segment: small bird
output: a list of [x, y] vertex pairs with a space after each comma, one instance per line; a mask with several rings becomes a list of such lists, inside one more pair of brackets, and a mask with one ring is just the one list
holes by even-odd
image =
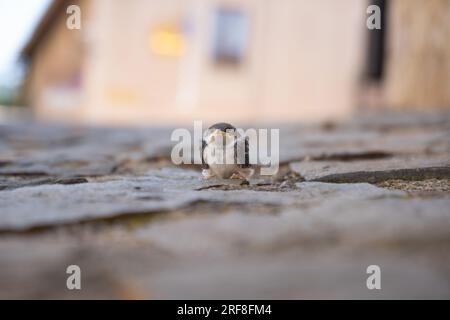
[[205, 180], [214, 177], [225, 179], [235, 179], [248, 180], [254, 174], [254, 170], [250, 164], [249, 159], [249, 142], [248, 137], [241, 136], [234, 126], [227, 123], [217, 123], [208, 128], [204, 136], [202, 143], [202, 160], [203, 168], [202, 175]]

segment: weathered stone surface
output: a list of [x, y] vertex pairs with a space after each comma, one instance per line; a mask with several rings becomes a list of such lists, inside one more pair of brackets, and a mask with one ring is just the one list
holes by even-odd
[[402, 156], [421, 155], [426, 153], [437, 154], [448, 154], [450, 150], [450, 136], [447, 117], [443, 118], [433, 126], [433, 121], [424, 127], [418, 126], [393, 127], [392, 123], [388, 125], [374, 123], [347, 123], [339, 125], [331, 130], [305, 127], [295, 128], [280, 128], [280, 161], [285, 163], [307, 159], [314, 159], [329, 160], [342, 158], [359, 160], [365, 156], [367, 160], [374, 155], [373, 159], [381, 158], [380, 155], [398, 155]]
[[313, 180], [329, 182], [344, 182], [348, 183], [355, 182], [367, 182], [374, 183], [394, 179], [413, 180], [434, 179], [446, 179], [450, 178], [450, 155], [443, 155], [434, 157], [426, 156], [404, 157], [395, 157], [387, 159], [356, 161], [310, 161], [294, 162], [290, 164], [291, 169], [303, 176], [307, 180]]
[[[11, 236], [0, 244], [0, 255], [8, 257], [0, 262], [2, 269], [0, 280], [8, 290], [1, 293], [6, 297], [124, 298], [370, 298], [445, 298], [449, 296], [450, 256], [446, 249], [450, 240], [450, 216], [447, 209], [450, 200], [408, 199], [389, 198], [347, 201], [336, 197], [311, 206], [279, 209], [272, 213], [259, 211], [246, 212], [246, 208], [237, 206], [215, 212], [207, 207], [165, 219], [158, 219], [130, 228], [120, 224], [98, 228], [78, 226], [71, 230], [49, 231], [39, 234]], [[86, 276], [81, 293], [71, 294], [64, 288], [65, 280], [62, 274], [66, 266], [75, 263], [79, 264]], [[365, 268], [373, 263], [382, 267], [382, 291], [367, 291]], [[28, 290], [23, 291], [14, 285], [23, 282]]]
[[170, 137], [171, 129], [124, 129], [74, 128], [70, 129], [57, 126], [35, 126], [31, 125], [27, 127], [21, 126], [7, 126], [3, 128], [3, 134], [2, 138], [6, 146], [4, 151], [0, 157], [4, 164], [0, 166], [0, 175], [27, 176], [37, 176], [56, 175], [99, 176], [113, 174], [119, 167], [127, 162], [143, 162], [159, 157], [162, 152], [165, 156], [171, 144]]
[[216, 251], [219, 256], [227, 253], [253, 251], [278, 251], [289, 250], [293, 247], [302, 248], [336, 245], [348, 247], [386, 247], [404, 242], [412, 244], [420, 242], [423, 235], [428, 234], [428, 241], [450, 241], [450, 215], [447, 210], [450, 200], [433, 201], [429, 200], [389, 199], [379, 200], [358, 200], [350, 201], [339, 198], [322, 200], [323, 202], [301, 207], [279, 209], [276, 213], [247, 214], [238, 208], [230, 208], [229, 213], [218, 217], [209, 215], [196, 215], [189, 219], [156, 222], [136, 230], [136, 237], [140, 240], [145, 240], [177, 255], [198, 256]]
[[378, 186], [394, 190], [401, 190], [420, 195], [440, 194], [441, 196], [445, 194], [450, 197], [450, 179], [426, 179], [418, 181], [408, 181], [395, 179], [381, 182], [377, 184]]
[[221, 181], [226, 185], [238, 185], [237, 189], [228, 191], [207, 189], [200, 190], [211, 183], [217, 184], [220, 180], [213, 182], [200, 181], [198, 172], [187, 170], [165, 168], [161, 170], [152, 171], [141, 177], [123, 177], [117, 180], [65, 185], [56, 184], [25, 187], [7, 191], [0, 192], [0, 201], [2, 208], [0, 215], [0, 230], [21, 229], [71, 223], [80, 221], [104, 219], [124, 215], [146, 214], [169, 211], [200, 201], [206, 201], [216, 203], [245, 203], [252, 204], [257, 203], [278, 206], [300, 204], [306, 201], [337, 196], [352, 199], [357, 198], [376, 197], [398, 193], [366, 185], [344, 185], [340, 186], [314, 183], [309, 187], [299, 184], [299, 191], [274, 192], [246, 190], [247, 186], [239, 186], [235, 181]]
[[[380, 116], [361, 117], [346, 123], [331, 123], [321, 126], [280, 126], [282, 167], [277, 177], [257, 177], [246, 184], [231, 180], [200, 180], [200, 171], [194, 166], [174, 167], [170, 161], [170, 128], [144, 129], [68, 128], [55, 126], [15, 125], [0, 126], [0, 294], [0, 298], [120, 298], [188, 298], [446, 298], [450, 298], [450, 180], [448, 176], [450, 153], [450, 116], [430, 114], [426, 115]], [[82, 291], [69, 291], [66, 287], [66, 267], [73, 263], [82, 268]], [[382, 290], [368, 290], [366, 268], [373, 264], [379, 265], [382, 273]]]

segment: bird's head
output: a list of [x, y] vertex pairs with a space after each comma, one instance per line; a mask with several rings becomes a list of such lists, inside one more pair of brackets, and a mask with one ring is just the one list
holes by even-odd
[[234, 145], [235, 141], [237, 137], [237, 131], [235, 127], [227, 123], [217, 123], [207, 129], [204, 136], [204, 139], [208, 145], [225, 146]]

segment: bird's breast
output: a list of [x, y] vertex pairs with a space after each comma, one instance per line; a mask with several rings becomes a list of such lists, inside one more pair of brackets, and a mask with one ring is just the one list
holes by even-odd
[[207, 146], [205, 150], [207, 155], [206, 158], [206, 162], [209, 166], [212, 171], [219, 177], [224, 178], [229, 178], [236, 170], [237, 166], [234, 154], [234, 147], [226, 148], [222, 148]]

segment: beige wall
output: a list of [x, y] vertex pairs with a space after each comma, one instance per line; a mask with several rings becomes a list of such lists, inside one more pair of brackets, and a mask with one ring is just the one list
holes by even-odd
[[[166, 0], [93, 0], [89, 2], [91, 14], [83, 19], [83, 29], [79, 36], [65, 29], [65, 23], [60, 22], [49, 36], [49, 44], [41, 45], [39, 54], [35, 56], [33, 73], [38, 77], [48, 74], [47, 66], [58, 56], [61, 64], [57, 69], [70, 71], [74, 65], [78, 65], [82, 55], [83, 85], [83, 105], [73, 111], [77, 115], [68, 117], [64, 111], [55, 112], [37, 102], [37, 111], [43, 117], [59, 117], [91, 123], [140, 123], [185, 122], [197, 119], [207, 121], [267, 121], [282, 120], [287, 121], [332, 119], [352, 113], [364, 46], [365, 2], [358, 0], [222, 0]], [[248, 45], [243, 64], [237, 68], [214, 65], [210, 53], [212, 34], [212, 13], [219, 4], [240, 8], [248, 15], [249, 29]], [[157, 55], [149, 48], [150, 36], [156, 25], [169, 21], [177, 21], [187, 18], [192, 24], [192, 32], [186, 36], [185, 53], [178, 57]], [[74, 37], [81, 37], [84, 50], [74, 58], [74, 52], [79, 52]], [[32, 90], [35, 94], [43, 89], [35, 86]], [[56, 54], [56, 47], [66, 48]], [[86, 3], [82, 7], [84, 15]], [[40, 84], [49, 82], [40, 80]]]
[[318, 120], [342, 118], [351, 114], [355, 106], [355, 98], [365, 44], [363, 36], [365, 25], [365, 1], [332, 1], [325, 0], [317, 1], [301, 0], [279, 1], [271, 0], [265, 9], [265, 27], [261, 33], [268, 34], [266, 42], [261, 48], [265, 58], [260, 64], [264, 71], [262, 89], [265, 97], [261, 100], [264, 110], [264, 118], [271, 119], [275, 117], [284, 120], [288, 119], [303, 120]]
[[389, 28], [387, 77], [385, 85], [388, 105], [397, 108], [420, 109], [437, 107], [450, 108], [450, 1], [446, 0], [391, 0], [390, 5]]
[[[86, 105], [86, 102], [83, 95], [83, 86], [79, 87], [73, 84], [78, 76], [84, 77], [82, 68], [83, 56], [82, 36], [80, 32], [72, 30], [66, 28], [66, 19], [65, 15], [60, 15], [54, 23], [53, 27], [40, 42], [29, 66], [29, 70], [26, 81], [26, 98], [33, 107], [35, 113], [38, 119], [49, 120], [54, 120], [67, 119], [70, 121], [82, 121], [83, 117], [83, 111]], [[84, 5], [85, 1], [75, 1], [74, 4], [79, 4]], [[82, 12], [87, 15], [88, 9]]]

